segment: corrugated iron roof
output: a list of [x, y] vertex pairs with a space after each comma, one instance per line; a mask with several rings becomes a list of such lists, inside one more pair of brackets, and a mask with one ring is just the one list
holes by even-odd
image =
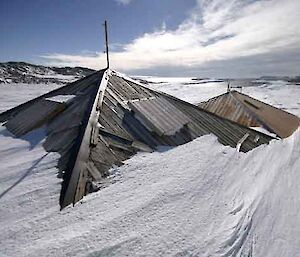
[[285, 138], [289, 136], [299, 127], [300, 119], [296, 116], [285, 111], [272, 106], [244, 94], [234, 91], [232, 91], [213, 98], [205, 102], [198, 104], [199, 107], [215, 114], [221, 117], [231, 120], [248, 127], [259, 127], [261, 126], [282, 138]]
[[17, 136], [21, 136], [34, 129], [39, 127], [43, 124], [50, 120], [65, 109], [65, 104], [47, 100], [45, 99], [41, 99], [34, 104], [30, 106], [23, 111], [16, 114], [13, 118], [9, 119], [6, 125], [7, 129]]
[[219, 97], [215, 97], [211, 99], [206, 102], [200, 103], [198, 106], [213, 113], [217, 114], [217, 115], [239, 123], [245, 126], [250, 127], [256, 127], [260, 125], [257, 121], [256, 117], [255, 117], [249, 113], [239, 101], [230, 94], [226, 93], [226, 94], [222, 95]]
[[165, 98], [166, 97], [158, 96], [152, 98], [142, 99], [138, 101], [129, 101], [128, 104], [131, 110], [135, 113], [135, 117], [144, 125], [151, 131], [155, 132], [160, 136], [164, 135], [169, 136], [174, 135], [178, 131], [185, 125], [192, 121], [183, 113]]
[[103, 71], [99, 71], [92, 74], [86, 77], [72, 83], [66, 85], [57, 89], [42, 95], [38, 97], [26, 102], [6, 111], [0, 114], [0, 122], [4, 122], [10, 119], [18, 113], [39, 101], [43, 99], [54, 97], [60, 95], [77, 95], [84, 94], [85, 90], [90, 90], [90, 87], [95, 86], [97, 86], [102, 77]]

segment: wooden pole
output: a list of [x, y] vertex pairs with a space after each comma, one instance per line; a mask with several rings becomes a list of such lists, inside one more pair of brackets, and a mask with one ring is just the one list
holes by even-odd
[[227, 93], [231, 92], [230, 91], [230, 81], [228, 79], [227, 89]]
[[106, 51], [107, 65], [107, 69], [108, 69], [110, 65], [109, 64], [109, 55], [108, 40], [108, 35], [107, 26], [107, 22], [106, 19], [104, 24], [105, 28], [105, 35]]

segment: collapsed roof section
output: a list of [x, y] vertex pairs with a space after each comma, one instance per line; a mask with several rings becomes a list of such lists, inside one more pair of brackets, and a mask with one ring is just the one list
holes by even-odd
[[300, 118], [285, 111], [277, 108], [255, 99], [247, 95], [235, 91], [231, 91], [198, 104], [198, 106], [221, 117], [228, 119], [248, 127], [262, 127], [270, 132], [275, 134], [281, 138], [285, 138], [291, 135], [295, 131], [296, 131], [300, 124]]
[[[46, 126], [47, 136], [43, 147], [49, 152], [58, 152], [61, 156], [58, 163], [59, 173], [63, 180], [60, 201], [61, 208], [78, 201], [85, 195], [98, 189], [98, 183], [106, 176], [109, 169], [114, 165], [121, 165], [123, 161], [139, 151], [152, 151], [161, 145], [176, 146], [190, 141], [200, 136], [212, 133], [217, 137], [220, 143], [234, 147], [246, 152], [262, 144], [269, 142], [272, 137], [250, 129], [206, 111], [169, 95], [146, 88], [109, 70], [102, 70], [85, 78], [39, 97], [5, 112], [0, 115], [0, 121], [5, 123], [6, 128], [17, 136], [21, 136], [38, 127]], [[56, 102], [60, 95], [73, 97], [67, 101]]]

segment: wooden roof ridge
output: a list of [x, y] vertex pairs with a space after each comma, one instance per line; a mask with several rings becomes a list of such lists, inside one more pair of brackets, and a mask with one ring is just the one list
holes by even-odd
[[60, 197], [60, 203], [61, 209], [67, 206], [73, 202], [73, 205], [77, 202], [82, 199], [85, 194], [85, 189], [81, 185], [83, 180], [87, 180], [88, 175], [87, 172], [88, 172], [84, 166], [88, 159], [90, 154], [90, 145], [94, 135], [94, 131], [97, 126], [97, 121], [98, 117], [97, 112], [97, 106], [98, 102], [103, 96], [108, 81], [107, 74], [108, 70], [106, 69], [103, 73], [102, 77], [99, 83], [97, 90], [91, 97], [90, 102], [86, 111], [86, 115], [83, 120], [82, 128], [80, 133], [76, 140], [77, 142], [76, 151], [77, 149], [76, 158], [71, 160], [73, 167], [69, 167], [68, 172], [63, 180], [62, 189]]
[[[156, 91], [108, 69], [104, 69], [89, 76], [43, 95], [11, 109], [0, 115], [5, 122], [6, 127], [17, 136], [23, 135], [41, 125], [45, 124], [47, 135], [43, 146], [47, 152], [58, 152], [61, 156], [58, 162], [59, 176], [63, 178], [60, 199], [61, 209], [80, 200], [87, 194], [99, 189], [99, 184], [109, 173], [111, 166], [118, 165], [139, 151], [153, 151], [160, 145], [177, 146], [189, 142], [198, 137], [209, 134], [215, 135], [220, 143], [233, 147], [244, 152], [249, 151], [258, 146], [267, 143], [274, 138], [198, 107], [168, 94]], [[74, 98], [69, 102], [62, 104], [53, 103], [49, 98], [61, 94], [65, 95], [74, 94]], [[39, 115], [29, 115], [30, 119], [25, 118], [31, 113], [38, 113]], [[48, 100], [52, 104], [44, 104]]]

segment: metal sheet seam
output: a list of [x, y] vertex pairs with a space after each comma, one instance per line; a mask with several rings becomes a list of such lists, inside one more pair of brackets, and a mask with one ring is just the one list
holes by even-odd
[[[108, 94], [112, 96], [124, 109], [128, 109], [129, 111], [129, 107], [126, 105], [127, 103], [121, 99], [108, 87], [107, 86], [107, 90]], [[104, 95], [103, 96], [104, 98]], [[103, 102], [103, 99], [102, 100]]]

